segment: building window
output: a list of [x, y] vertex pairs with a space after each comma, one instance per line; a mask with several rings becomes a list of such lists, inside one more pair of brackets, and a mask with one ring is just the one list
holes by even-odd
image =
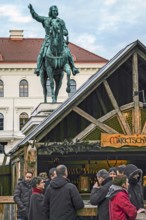
[[27, 113], [21, 113], [20, 116], [20, 121], [19, 119], [20, 123], [20, 131], [24, 125], [25, 125], [28, 120], [29, 117]]
[[0, 130], [4, 130], [4, 117], [2, 113], [0, 113]]
[[51, 97], [51, 90], [50, 83], [50, 79], [48, 77], [47, 82], [47, 96], [50, 97]]
[[19, 89], [19, 93], [20, 97], [28, 97], [28, 84], [27, 80], [21, 80], [20, 82]]
[[3, 82], [4, 81], [0, 80], [0, 97], [4, 97], [4, 87]]
[[76, 81], [72, 79], [70, 81], [70, 86], [71, 92], [69, 93], [68, 94], [69, 97], [73, 95], [76, 91]]

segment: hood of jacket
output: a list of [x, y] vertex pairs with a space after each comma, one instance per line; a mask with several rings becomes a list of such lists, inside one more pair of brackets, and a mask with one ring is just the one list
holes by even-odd
[[122, 191], [126, 191], [126, 189], [125, 189], [120, 186], [119, 186], [112, 184], [109, 189], [108, 194], [107, 192], [106, 199], [107, 197], [110, 201], [118, 192]]
[[50, 185], [51, 187], [57, 189], [57, 188], [61, 188], [62, 187], [68, 183], [70, 183], [69, 179], [66, 178], [61, 176], [59, 176], [55, 177], [52, 181], [51, 179]]
[[133, 164], [129, 164], [127, 165], [126, 166], [125, 170], [125, 174], [128, 178], [128, 180], [131, 180], [132, 179], [134, 175], [138, 173], [139, 175], [138, 181], [142, 179], [142, 174], [143, 174], [142, 170], [137, 168], [138, 167]]

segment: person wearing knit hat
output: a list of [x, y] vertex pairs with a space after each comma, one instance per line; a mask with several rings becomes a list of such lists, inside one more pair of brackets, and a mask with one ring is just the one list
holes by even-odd
[[144, 200], [143, 196], [142, 181], [142, 170], [137, 168], [138, 167], [133, 164], [128, 164], [127, 166], [126, 164], [125, 172], [124, 170], [126, 176], [128, 177], [129, 185], [128, 191], [131, 203], [137, 208], [137, 210], [141, 208], [144, 208]]
[[126, 164], [125, 173], [129, 180], [130, 179], [136, 174], [139, 174], [139, 179], [143, 178], [142, 177], [142, 170], [137, 168], [137, 166], [133, 164], [128, 164], [127, 166]]
[[106, 197], [108, 191], [110, 186], [112, 185], [112, 179], [109, 175], [108, 171], [104, 169], [102, 169], [98, 171], [96, 175], [97, 179], [97, 181], [94, 185], [91, 191], [90, 199], [90, 203], [93, 205], [98, 205], [98, 220], [109, 220], [109, 202], [107, 198]]
[[129, 187], [128, 179], [126, 175], [122, 175], [124, 176], [116, 176], [113, 181], [113, 183], [109, 189], [109, 191], [107, 195], [107, 197], [109, 200], [109, 212], [110, 220], [115, 220], [119, 219], [122, 220], [126, 220], [130, 219], [131, 220], [135, 220], [137, 213], [136, 207], [131, 203], [128, 194], [128, 185]]

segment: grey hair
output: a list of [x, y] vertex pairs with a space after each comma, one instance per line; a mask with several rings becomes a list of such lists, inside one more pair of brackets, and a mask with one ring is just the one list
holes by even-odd
[[56, 168], [56, 172], [57, 176], [60, 175], [61, 176], [65, 176], [66, 175], [67, 167], [64, 165], [58, 165]]
[[105, 179], [110, 176], [109, 175], [109, 174], [107, 170], [106, 169], [102, 169], [98, 171], [96, 175], [98, 179], [98, 177], [101, 177]]

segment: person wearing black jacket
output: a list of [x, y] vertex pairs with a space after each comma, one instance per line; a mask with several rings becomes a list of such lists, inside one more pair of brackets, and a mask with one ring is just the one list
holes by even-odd
[[43, 178], [39, 176], [38, 177], [34, 177], [32, 181], [32, 193], [30, 201], [30, 206], [29, 211], [28, 220], [48, 220], [47, 216], [45, 216], [44, 208], [43, 203], [44, 196], [43, 192], [45, 187], [45, 182]]
[[17, 184], [14, 193], [14, 198], [13, 196], [15, 203], [16, 201], [17, 207], [17, 219], [20, 220], [28, 220], [28, 214], [29, 210], [30, 198], [32, 192], [32, 188], [31, 181], [33, 176], [32, 172], [30, 172], [28, 171], [25, 175], [24, 179], [20, 180]]
[[96, 175], [97, 179], [97, 181], [94, 185], [91, 191], [90, 199], [90, 203], [93, 205], [98, 205], [98, 220], [109, 220], [109, 201], [106, 197], [107, 194], [111, 185], [112, 185], [112, 177], [109, 177], [109, 174], [107, 170], [103, 169], [102, 169], [98, 171]]
[[82, 209], [84, 206], [84, 204], [80, 195], [75, 185], [71, 183], [70, 182], [67, 178], [68, 174], [66, 165], [60, 165], [56, 167], [56, 171], [57, 177], [56, 177], [52, 180], [51, 180], [50, 184], [47, 189], [44, 196], [44, 202], [45, 212], [48, 217], [49, 220], [76, 220], [77, 218], [76, 212], [78, 209]]
[[127, 164], [125, 170], [125, 174], [128, 178], [129, 184], [128, 192], [130, 199], [131, 203], [137, 208], [138, 211], [140, 208], [144, 208], [144, 199], [143, 195], [142, 180], [142, 174], [143, 174], [141, 169], [139, 169], [133, 164]]

